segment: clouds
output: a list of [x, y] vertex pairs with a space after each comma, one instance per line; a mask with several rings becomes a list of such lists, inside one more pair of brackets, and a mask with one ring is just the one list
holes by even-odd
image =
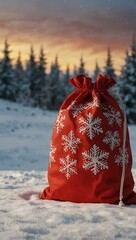
[[89, 54], [103, 52], [109, 45], [113, 50], [115, 52], [123, 52], [128, 46], [135, 30], [136, 22], [136, 4], [134, 0], [120, 0], [116, 1], [110, 0], [91, 0], [93, 1], [85, 0], [49, 0], [51, 1], [43, 0], [0, 0], [0, 21], [1, 37], [8, 37], [18, 43], [23, 44], [40, 44], [46, 42], [52, 51], [56, 47], [65, 49], [66, 48], [73, 52], [78, 51], [82, 52], [85, 51]]
[[32, 35], [35, 40], [40, 38], [40, 39], [48, 41], [52, 44], [59, 44], [64, 45], [66, 44], [71, 46], [76, 49], [86, 48], [84, 49], [90, 48], [90, 45], [93, 44], [95, 48], [99, 50], [100, 46], [112, 45], [113, 48], [119, 48], [123, 45], [127, 45], [134, 30], [135, 23], [136, 19], [135, 15], [131, 12], [131, 18], [129, 14], [124, 16], [119, 13], [115, 16], [114, 14], [110, 15], [105, 15], [100, 12], [91, 12], [84, 15], [83, 13], [81, 18], [74, 19], [70, 18], [66, 18], [53, 16], [53, 17], [48, 16], [48, 17], [45, 16], [37, 19], [33, 16], [29, 17], [31, 19], [17, 19], [19, 18], [12, 19], [0, 20], [0, 27], [3, 32], [5, 32], [5, 35], [14, 36], [14, 38], [19, 35], [23, 38], [30, 35], [31, 39]]

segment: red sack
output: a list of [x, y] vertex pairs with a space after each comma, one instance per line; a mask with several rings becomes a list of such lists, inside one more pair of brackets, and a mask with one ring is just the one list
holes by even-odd
[[131, 172], [132, 162], [132, 157], [128, 130], [123, 112], [114, 98], [108, 91], [116, 82], [111, 78], [104, 75], [98, 75], [96, 82], [93, 84], [91, 79], [83, 75], [79, 75], [71, 79], [71, 83], [77, 88], [64, 102], [61, 107], [55, 123], [51, 141], [48, 174], [49, 187], [46, 187], [42, 193], [41, 199], [47, 199], [67, 201], [82, 203], [107, 203], [116, 204], [124, 202], [126, 204], [136, 204], [136, 194], [133, 190], [134, 186], [134, 180]]

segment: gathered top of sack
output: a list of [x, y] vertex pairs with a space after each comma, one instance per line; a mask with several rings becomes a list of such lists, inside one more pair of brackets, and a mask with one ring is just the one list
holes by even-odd
[[103, 75], [99, 74], [97, 77], [96, 82], [93, 83], [91, 78], [84, 76], [86, 75], [80, 74], [82, 75], [78, 75], [72, 78], [70, 81], [74, 87], [75, 86], [78, 90], [87, 90], [87, 91], [95, 89], [100, 90], [106, 90], [110, 88], [116, 84], [116, 82], [113, 78], [106, 76], [108, 75]]

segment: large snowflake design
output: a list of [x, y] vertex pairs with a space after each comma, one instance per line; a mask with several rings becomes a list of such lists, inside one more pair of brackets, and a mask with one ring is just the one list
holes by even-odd
[[93, 175], [97, 175], [97, 174], [100, 170], [107, 169], [108, 169], [107, 159], [109, 155], [109, 153], [102, 150], [100, 150], [100, 149], [95, 143], [92, 148], [87, 151], [86, 151], [82, 153], [84, 160], [83, 164], [83, 168], [86, 170], [90, 170], [95, 174]]
[[77, 174], [77, 168], [76, 170], [77, 160], [75, 160], [71, 159], [69, 155], [67, 155], [66, 158], [60, 158], [60, 164], [63, 166], [61, 166], [59, 171], [62, 173], [64, 173], [67, 179], [68, 179], [70, 178], [72, 174]]
[[118, 131], [113, 131], [115, 132], [109, 131], [107, 131], [103, 140], [104, 143], [108, 144], [111, 150], [112, 150], [116, 147], [120, 145], [120, 140]]
[[107, 118], [108, 122], [109, 125], [112, 126], [115, 124], [119, 126], [120, 128], [121, 126], [121, 121], [122, 123], [121, 116], [120, 112], [115, 110], [112, 106], [107, 104], [103, 104], [104, 113], [103, 111], [103, 113], [106, 118]]
[[121, 148], [119, 148], [119, 153], [117, 156], [116, 154], [114, 158], [115, 160], [115, 164], [116, 162], [118, 166], [121, 165], [119, 166], [123, 166], [123, 161], [125, 161], [125, 165], [129, 164], [128, 163], [129, 156], [127, 150], [128, 149], [125, 149], [124, 160], [123, 157], [123, 149]]
[[72, 150], [70, 151], [75, 154], [76, 152], [76, 148], [78, 148], [78, 144], [81, 142], [79, 138], [76, 138], [73, 131], [72, 130], [67, 134], [69, 135], [62, 135], [62, 139], [63, 141], [62, 145], [64, 146], [64, 151], [67, 152], [68, 150]]
[[55, 162], [55, 160], [54, 155], [56, 151], [56, 146], [55, 148], [51, 139], [50, 150], [49, 159], [49, 163], [51, 168], [51, 163], [54, 162]]
[[63, 111], [61, 109], [60, 111], [55, 124], [56, 125], [56, 129], [57, 133], [63, 129], [64, 127], [64, 121], [66, 117], [65, 115], [62, 115]]
[[80, 122], [81, 126], [79, 130], [79, 132], [83, 134], [86, 133], [88, 137], [92, 140], [95, 135], [96, 134], [103, 133], [103, 131], [101, 127], [100, 126], [102, 120], [98, 117], [94, 118], [92, 114], [90, 113], [88, 113], [87, 116], [87, 118], [85, 118], [83, 117], [79, 119], [79, 124]]
[[79, 105], [75, 102], [77, 101], [73, 101], [69, 107], [68, 108], [68, 109], [73, 117], [74, 118], [76, 118], [77, 117], [79, 113], [81, 113], [84, 108], [84, 105], [83, 104], [79, 104]]
[[88, 102], [84, 105], [84, 109], [87, 109], [96, 107], [100, 107], [100, 103], [98, 98], [96, 97], [92, 100], [94, 101]]

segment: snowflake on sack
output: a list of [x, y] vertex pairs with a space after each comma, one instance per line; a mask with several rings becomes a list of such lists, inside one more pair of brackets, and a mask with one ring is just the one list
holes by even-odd
[[92, 140], [95, 135], [96, 134], [103, 133], [103, 131], [101, 127], [100, 128], [101, 120], [99, 117], [93, 118], [93, 115], [90, 113], [87, 114], [87, 119], [83, 117], [79, 119], [79, 123], [83, 126], [80, 127], [79, 132], [83, 134], [86, 133], [88, 137]]
[[87, 151], [86, 151], [82, 153], [84, 160], [83, 167], [85, 170], [89, 170], [90, 169], [94, 174], [95, 176], [100, 170], [107, 169], [108, 169], [107, 159], [109, 155], [109, 153], [102, 150], [100, 150], [100, 149], [95, 143], [92, 148]]
[[76, 101], [73, 101], [69, 107], [68, 108], [68, 109], [72, 115], [74, 119], [75, 118], [77, 117], [79, 113], [81, 113], [84, 108], [84, 105], [82, 104], [78, 104], [80, 105], [76, 104]]
[[70, 178], [72, 174], [77, 174], [77, 168], [76, 170], [77, 160], [75, 160], [71, 159], [69, 155], [67, 155], [66, 158], [60, 158], [60, 164], [63, 166], [61, 166], [59, 171], [62, 173], [64, 173], [67, 179], [68, 179]]
[[51, 163], [54, 162], [55, 162], [54, 155], [56, 151], [56, 147], [53, 146], [53, 143], [51, 139], [50, 150], [49, 159], [49, 163], [51, 168]]
[[115, 132], [109, 131], [107, 131], [103, 140], [104, 143], [109, 144], [110, 149], [112, 150], [116, 147], [120, 145], [120, 140], [118, 131], [113, 131]]
[[116, 162], [119, 167], [119, 165], [123, 166], [123, 158], [124, 156], [125, 165], [129, 164], [128, 163], [129, 156], [127, 150], [128, 149], [125, 149], [125, 153], [123, 157], [123, 149], [121, 148], [119, 148], [119, 153], [117, 156], [116, 154], [114, 158], [115, 160], [115, 164]]
[[62, 115], [62, 111], [63, 112], [61, 109], [60, 111], [55, 124], [56, 126], [56, 130], [58, 134], [59, 130], [60, 132], [62, 128], [63, 130], [64, 126], [64, 121], [66, 117], [65, 115]]
[[88, 102], [84, 105], [84, 109], [87, 109], [96, 107], [100, 107], [100, 103], [98, 98], [96, 97], [92, 100], [94, 101]]
[[69, 135], [62, 135], [62, 139], [63, 141], [62, 145], [64, 146], [64, 151], [67, 152], [69, 150], [71, 150], [72, 153], [76, 153], [76, 148], [78, 148], [78, 144], [81, 142], [79, 138], [76, 138], [73, 131], [72, 130], [67, 134]]
[[121, 116], [120, 112], [115, 110], [112, 106], [107, 104], [103, 104], [103, 108], [105, 111], [103, 113], [106, 118], [107, 118], [108, 122], [109, 125], [114, 126], [112, 125], [117, 124], [120, 128], [121, 126], [121, 121], [122, 123]]

